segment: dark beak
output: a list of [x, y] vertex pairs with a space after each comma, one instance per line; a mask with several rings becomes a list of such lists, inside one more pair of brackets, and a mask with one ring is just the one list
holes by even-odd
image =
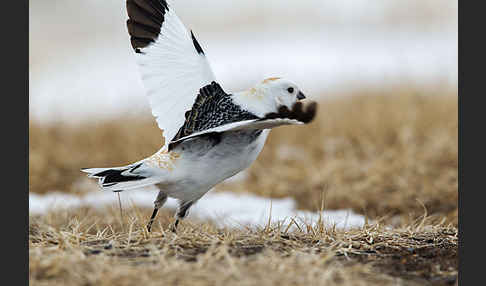
[[305, 99], [306, 98], [304, 94], [300, 91], [299, 91], [297, 95], [297, 99], [300, 100]]

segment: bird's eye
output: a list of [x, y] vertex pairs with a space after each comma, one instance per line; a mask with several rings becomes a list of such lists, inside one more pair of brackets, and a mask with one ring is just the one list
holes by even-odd
[[290, 93], [293, 93], [294, 91], [295, 90], [291, 87], [290, 87], [286, 90]]

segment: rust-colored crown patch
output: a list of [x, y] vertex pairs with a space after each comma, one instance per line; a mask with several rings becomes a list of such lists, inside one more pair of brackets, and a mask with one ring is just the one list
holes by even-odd
[[262, 81], [264, 82], [261, 83], [265, 84], [268, 83], [272, 81], [275, 81], [281, 78], [279, 77], [272, 77], [268, 78]]

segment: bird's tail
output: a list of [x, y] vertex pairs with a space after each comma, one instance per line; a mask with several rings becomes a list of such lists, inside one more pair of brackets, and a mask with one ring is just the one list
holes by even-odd
[[120, 167], [102, 168], [85, 168], [80, 170], [83, 172], [88, 173], [88, 177], [97, 178], [100, 186], [103, 190], [110, 190], [116, 192], [144, 187], [158, 183], [160, 180], [151, 174], [142, 161], [134, 164]]

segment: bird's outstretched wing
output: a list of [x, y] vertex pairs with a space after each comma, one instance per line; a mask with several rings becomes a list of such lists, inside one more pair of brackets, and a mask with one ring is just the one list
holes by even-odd
[[243, 130], [267, 129], [285, 125], [298, 125], [310, 123], [314, 119], [317, 108], [317, 102], [311, 102], [304, 108], [303, 102], [295, 102], [291, 109], [289, 109], [285, 106], [280, 107], [277, 112], [268, 113], [262, 118], [257, 118], [249, 119], [242, 117], [216, 126], [211, 128], [207, 128], [179, 138], [174, 138], [169, 145], [169, 150], [173, 148], [183, 141], [190, 140], [202, 136], [223, 132]]
[[126, 0], [128, 17], [127, 25], [132, 47], [136, 54], [136, 58], [152, 111], [160, 128], [164, 131], [165, 142], [164, 149], [177, 133], [185, 120], [185, 112], [190, 110], [200, 89], [214, 81], [215, 77], [208, 62], [203, 50], [193, 34], [189, 32], [165, 0]]

